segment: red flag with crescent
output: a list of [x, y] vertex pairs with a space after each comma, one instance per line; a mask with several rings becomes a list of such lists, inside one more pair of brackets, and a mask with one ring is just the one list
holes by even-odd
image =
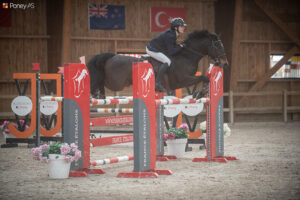
[[185, 8], [179, 8], [161, 7], [151, 7], [151, 12], [150, 10], [151, 16], [150, 18], [151, 22], [151, 32], [161, 32], [169, 28], [170, 28], [170, 21], [172, 18], [181, 17], [184, 21], [185, 19]]

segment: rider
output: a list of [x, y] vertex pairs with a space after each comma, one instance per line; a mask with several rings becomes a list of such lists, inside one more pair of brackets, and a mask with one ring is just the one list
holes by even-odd
[[177, 38], [179, 35], [184, 33], [185, 27], [186, 26], [187, 26], [182, 18], [173, 18], [170, 23], [171, 28], [153, 37], [146, 47], [146, 51], [150, 56], [159, 61], [163, 63], [162, 64], [159, 68], [158, 74], [156, 78], [156, 90], [161, 91], [165, 91], [165, 89], [161, 83], [163, 78], [164, 73], [167, 71], [171, 64], [171, 61], [169, 57], [174, 55], [178, 53], [182, 48], [184, 44], [179, 44], [179, 46], [176, 42]]

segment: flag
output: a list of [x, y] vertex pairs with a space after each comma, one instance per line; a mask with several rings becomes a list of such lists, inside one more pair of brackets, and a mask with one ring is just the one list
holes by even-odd
[[151, 7], [151, 9], [150, 14], [151, 12], [150, 20], [151, 28], [151, 32], [161, 32], [169, 28], [170, 28], [170, 22], [172, 18], [181, 17], [184, 21], [185, 19], [185, 8], [178, 8], [160, 7]]
[[125, 6], [106, 5], [94, 4], [90, 4], [88, 5], [89, 25], [89, 29], [93, 29], [112, 30], [116, 30], [125, 29]]

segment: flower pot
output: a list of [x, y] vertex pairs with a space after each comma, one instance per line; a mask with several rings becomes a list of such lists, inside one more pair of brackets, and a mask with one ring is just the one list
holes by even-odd
[[71, 165], [70, 161], [69, 163], [64, 160], [65, 156], [64, 155], [56, 154], [49, 154], [49, 158], [48, 169], [49, 177], [52, 179], [65, 179], [69, 177], [70, 165]]
[[187, 142], [187, 138], [183, 138], [181, 139], [170, 139], [166, 141], [168, 150], [168, 155], [173, 155], [177, 156], [177, 158], [183, 157], [183, 155], [184, 155]]
[[13, 134], [9, 133], [10, 134], [6, 134], [3, 130], [2, 132], [3, 134], [5, 139], [8, 138], [16, 138]]

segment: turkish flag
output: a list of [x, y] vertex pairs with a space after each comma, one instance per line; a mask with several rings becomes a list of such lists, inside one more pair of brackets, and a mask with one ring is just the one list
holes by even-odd
[[161, 32], [169, 28], [170, 28], [170, 22], [172, 18], [180, 17], [181, 18], [184, 20], [185, 20], [185, 8], [178, 8], [160, 7], [151, 7], [151, 12], [150, 10], [151, 15], [150, 19], [151, 21], [151, 32]]

